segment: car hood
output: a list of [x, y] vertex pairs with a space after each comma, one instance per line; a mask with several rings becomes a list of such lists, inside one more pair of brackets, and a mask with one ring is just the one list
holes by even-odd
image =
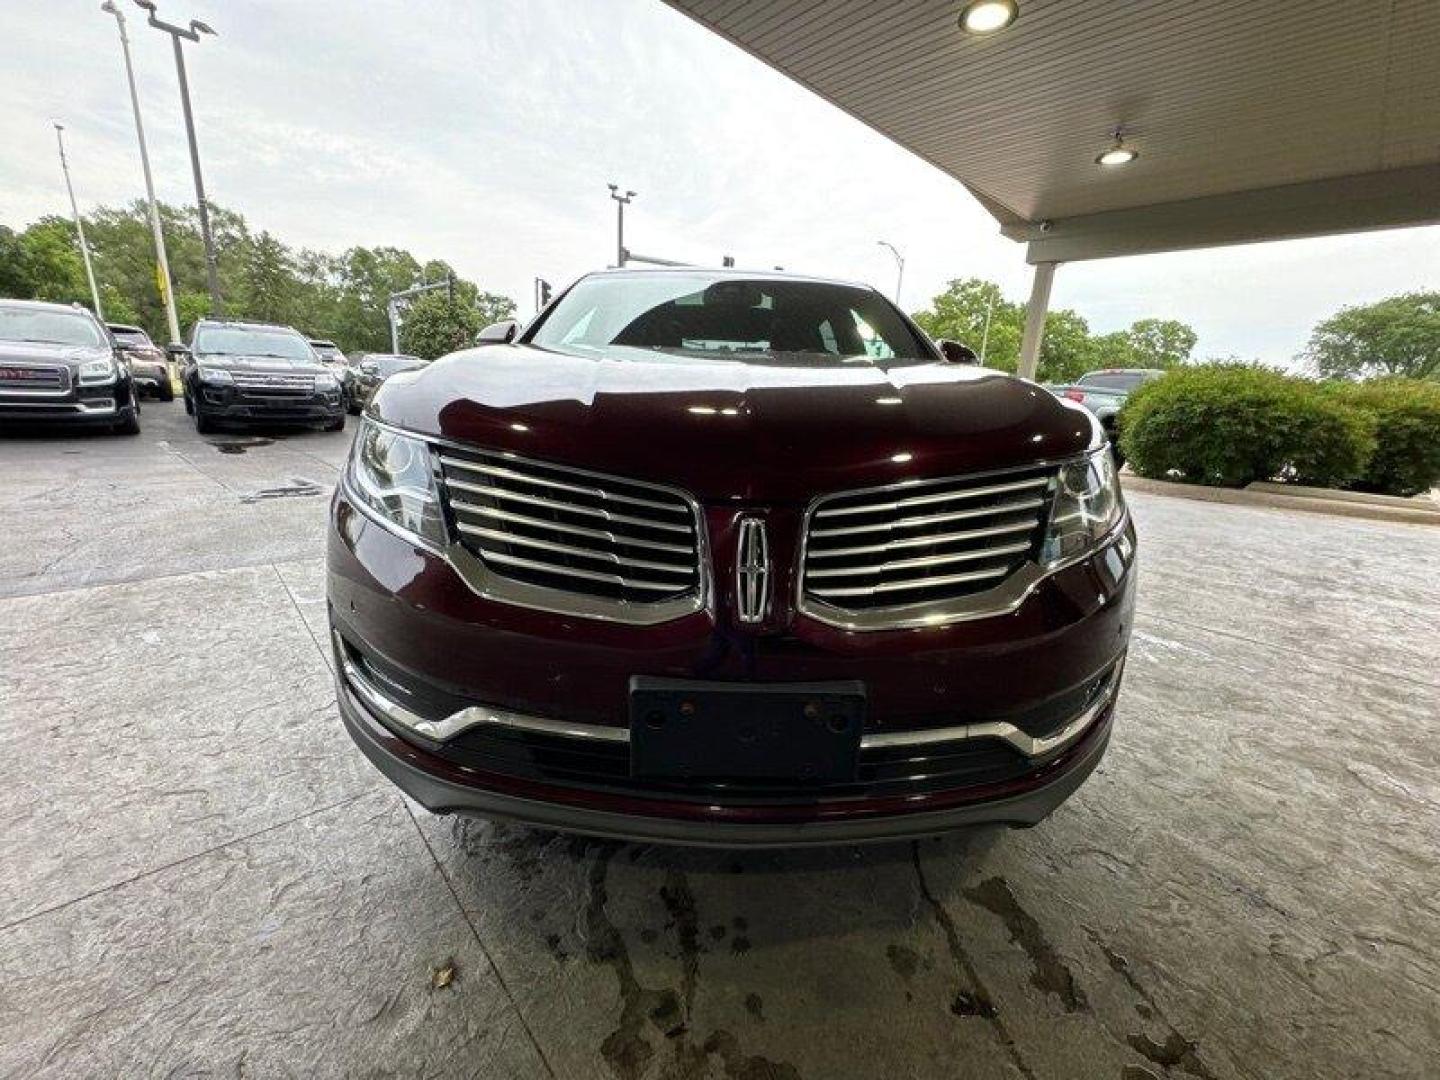
[[63, 364], [72, 369], [87, 361], [112, 356], [111, 350], [107, 345], [81, 346], [33, 342], [23, 342], [0, 340], [0, 366], [7, 363], [30, 364]]
[[318, 374], [328, 370], [325, 366], [317, 361], [294, 360], [277, 357], [202, 353], [195, 357], [197, 363], [203, 366], [235, 371], [250, 371], [264, 373], [279, 373], [299, 372], [313, 374]]
[[522, 346], [489, 346], [453, 354], [421, 370], [388, 378], [377, 394], [373, 413], [384, 422], [430, 436], [682, 487], [707, 500], [807, 501], [819, 493], [896, 482], [909, 478], [1001, 469], [1070, 457], [1099, 442], [1098, 428], [1089, 413], [1024, 380], [988, 369], [927, 362], [847, 360], [809, 355], [761, 362], [665, 355], [643, 350], [612, 350], [603, 355], [576, 355]]

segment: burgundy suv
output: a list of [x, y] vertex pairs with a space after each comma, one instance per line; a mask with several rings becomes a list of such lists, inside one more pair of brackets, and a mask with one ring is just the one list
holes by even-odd
[[588, 833], [677, 842], [792, 845], [914, 836], [987, 821], [1033, 826], [1065, 799], [1098, 763], [1106, 745], [1132, 623], [1135, 535], [1100, 428], [1089, 413], [1027, 381], [946, 359], [889, 301], [867, 287], [795, 276], [688, 270], [606, 272], [583, 277], [524, 330], [502, 323], [481, 335], [491, 343], [387, 380], [368, 409], [331, 511], [328, 590], [340, 709], [352, 738], [387, 776], [431, 811], [472, 813]]

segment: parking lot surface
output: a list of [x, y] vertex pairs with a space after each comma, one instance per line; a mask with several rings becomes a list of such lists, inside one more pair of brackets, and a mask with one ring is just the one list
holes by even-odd
[[1143, 546], [1139, 614], [1108, 758], [1079, 794], [1037, 830], [981, 832], [905, 845], [784, 853], [728, 853], [618, 844], [424, 814], [373, 771], [345, 736], [334, 710], [324, 627], [323, 537], [326, 499], [354, 432], [196, 436], [178, 404], [146, 403], [142, 436], [0, 437], [0, 1076], [195, 1075], [776, 1078], [1421, 1077], [1440, 1073], [1440, 530], [1134, 495]]

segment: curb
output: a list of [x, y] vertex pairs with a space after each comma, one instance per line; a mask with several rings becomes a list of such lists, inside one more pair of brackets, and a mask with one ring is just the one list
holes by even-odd
[[[1423, 502], [1412, 506], [1400, 506], [1335, 496], [1349, 493], [1328, 493], [1324, 496], [1295, 494], [1274, 490], [1278, 485], [1268, 485], [1264, 488], [1230, 489], [1154, 480], [1127, 473], [1122, 478], [1122, 487], [1127, 490], [1200, 501], [1324, 514], [1343, 517], [1432, 526], [1440, 526], [1440, 507], [1427, 508]], [[1413, 504], [1416, 500], [1396, 500]], [[1318, 490], [1306, 488], [1306, 492]]]

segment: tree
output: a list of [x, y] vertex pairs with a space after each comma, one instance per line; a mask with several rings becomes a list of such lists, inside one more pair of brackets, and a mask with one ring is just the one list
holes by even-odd
[[1024, 319], [1024, 308], [1004, 299], [998, 285], [976, 278], [951, 280], [944, 292], [934, 297], [929, 308], [914, 315], [915, 321], [934, 339], [948, 338], [967, 344], [979, 354], [984, 346], [985, 366], [1014, 371], [1016, 366]]
[[27, 263], [26, 247], [20, 235], [7, 226], [0, 226], [0, 297], [23, 299], [30, 298], [33, 294]]
[[[1037, 375], [1041, 382], [1071, 382], [1086, 371], [1101, 367], [1141, 367], [1164, 368], [1187, 361], [1198, 338], [1193, 329], [1180, 321], [1149, 318], [1138, 320], [1125, 330], [1092, 336], [1086, 320], [1074, 311], [1062, 309], [1047, 312]], [[928, 308], [914, 315], [916, 321], [931, 337], [960, 340], [980, 353], [983, 342], [985, 366], [1011, 372], [1017, 370], [1025, 318], [1025, 306], [1005, 300], [997, 284], [976, 278], [951, 280], [945, 291], [935, 297]]]
[[516, 303], [508, 297], [487, 292], [478, 292], [473, 302], [478, 312], [481, 327], [514, 317], [516, 310]]
[[429, 360], [472, 345], [482, 324], [480, 311], [474, 305], [463, 303], [458, 297], [452, 300], [443, 289], [418, 296], [406, 309], [400, 331], [401, 351]]
[[[281, 322], [309, 334], [329, 338], [348, 351], [385, 351], [391, 347], [386, 307], [390, 294], [452, 275], [461, 329], [472, 319], [487, 322], [513, 314], [514, 304], [457, 275], [442, 259], [423, 263], [407, 251], [393, 247], [355, 248], [338, 255], [291, 248], [268, 231], [253, 232], [241, 214], [211, 205], [211, 223], [216, 242], [219, 284], [227, 316]], [[138, 201], [125, 206], [97, 208], [85, 221], [106, 316], [144, 326], [157, 341], [166, 339], [166, 318], [156, 275], [156, 259], [146, 205]], [[49, 215], [18, 231], [0, 225], [0, 295], [89, 304], [90, 295], [72, 222]], [[196, 320], [212, 313], [197, 211], [161, 204], [160, 213], [181, 331], [185, 334]]]
[[1324, 377], [1354, 379], [1379, 375], [1400, 376], [1422, 379], [1440, 379], [1440, 292], [1415, 292], [1391, 297], [1372, 304], [1345, 308], [1316, 326], [1303, 355]]
[[1135, 321], [1125, 335], [1129, 349], [1131, 362], [1127, 366], [1163, 369], [1186, 363], [1199, 337], [1192, 328], [1180, 321], [1147, 318]]

